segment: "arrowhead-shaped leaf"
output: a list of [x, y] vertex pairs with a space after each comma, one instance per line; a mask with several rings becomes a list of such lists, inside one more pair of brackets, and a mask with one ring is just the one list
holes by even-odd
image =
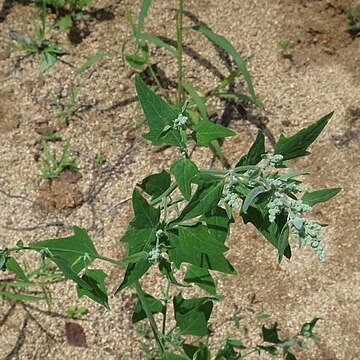
[[85, 288], [78, 284], [77, 287], [77, 293], [79, 298], [85, 295], [87, 296], [96, 302], [102, 305], [109, 310], [107, 290], [105, 284], [106, 275], [107, 276], [103, 270], [93, 269], [87, 269], [81, 278], [88, 284], [91, 289]]
[[161, 136], [166, 125], [172, 126], [174, 121], [178, 116], [177, 112], [159, 96], [149, 89], [140, 77], [141, 76], [136, 76], [135, 81], [136, 91], [150, 129], [150, 132], [144, 135], [145, 138], [151, 141], [155, 145], [168, 144], [181, 147], [182, 143], [180, 133], [178, 130], [171, 129]]
[[184, 277], [185, 282], [189, 283], [193, 283], [195, 284], [212, 295], [216, 295], [216, 286], [213, 279], [211, 275], [207, 269], [197, 267], [197, 266], [192, 265], [187, 268], [187, 272], [185, 278]]
[[243, 156], [236, 165], [235, 167], [243, 166], [248, 165], [257, 165], [262, 159], [261, 155], [265, 154], [265, 139], [263, 134], [261, 130], [259, 130], [257, 134], [257, 136], [254, 142], [246, 155]]
[[279, 339], [278, 334], [278, 332], [277, 323], [276, 323], [270, 328], [269, 329], [264, 326], [262, 328], [262, 332], [263, 340], [274, 344], [281, 344], [283, 341]]
[[309, 153], [307, 150], [308, 148], [316, 139], [327, 124], [334, 112], [331, 112], [323, 117], [315, 123], [301, 130], [293, 136], [287, 138], [282, 134], [279, 139], [275, 145], [275, 154], [279, 154], [283, 155], [283, 160], [287, 160], [296, 158], [308, 155]]
[[[160, 300], [159, 300], [155, 298], [149, 294], [145, 293], [145, 297], [147, 302], [147, 304], [152, 314], [160, 313], [164, 313], [165, 311], [165, 307]], [[139, 300], [135, 307], [134, 312], [132, 316], [132, 323], [134, 324], [146, 318], [146, 314], [142, 306], [140, 301]]]
[[170, 187], [171, 179], [170, 175], [167, 171], [163, 170], [161, 173], [153, 174], [149, 176], [146, 177], [139, 185], [146, 193], [152, 196], [152, 200], [160, 196], [161, 195]]
[[321, 202], [325, 202], [329, 200], [338, 194], [341, 190], [341, 188], [332, 188], [328, 189], [323, 189], [312, 192], [306, 192], [301, 199], [303, 203], [304, 203], [310, 206], [314, 206], [316, 204]]
[[208, 146], [210, 142], [216, 139], [233, 136], [237, 134], [235, 132], [221, 125], [212, 122], [212, 121], [203, 120], [199, 121], [194, 130], [195, 134], [194, 133], [196, 143], [200, 146]]
[[187, 159], [182, 159], [175, 162], [171, 167], [170, 172], [175, 176], [176, 182], [182, 194], [186, 200], [189, 200], [191, 196], [191, 184], [195, 176], [199, 172], [197, 167], [191, 160]]

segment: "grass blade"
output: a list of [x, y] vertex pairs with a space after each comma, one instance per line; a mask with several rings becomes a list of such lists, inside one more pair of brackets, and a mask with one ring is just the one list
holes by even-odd
[[135, 37], [138, 39], [143, 27], [144, 21], [148, 12], [152, 0], [143, 0], [139, 16], [138, 23], [136, 28]]
[[80, 75], [91, 66], [98, 61], [102, 60], [103, 59], [115, 56], [119, 55], [117, 54], [119, 53], [112, 52], [110, 53], [100, 53], [93, 56], [88, 59], [80, 68], [76, 70], [75, 74], [75, 78], [76, 77]]

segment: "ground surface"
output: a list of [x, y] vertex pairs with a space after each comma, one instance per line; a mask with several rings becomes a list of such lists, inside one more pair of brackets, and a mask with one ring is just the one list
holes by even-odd
[[[210, 340], [216, 346], [218, 339], [229, 335], [242, 337], [248, 342], [259, 340], [260, 321], [254, 321], [255, 316], [262, 311], [272, 315], [265, 323], [278, 320], [284, 335], [296, 332], [302, 324], [315, 316], [324, 318], [317, 330], [322, 340], [320, 346], [312, 345], [310, 352], [297, 352], [300, 359], [360, 359], [359, 308], [360, 278], [358, 261], [359, 241], [359, 200], [360, 48], [360, 39], [351, 37], [346, 31], [346, 11], [353, 2], [336, 0], [241, 1], [188, 0], [186, 6], [185, 25], [191, 25], [198, 20], [227, 37], [246, 60], [259, 98], [265, 103], [265, 110], [256, 110], [248, 106], [240, 112], [233, 110], [225, 119], [238, 134], [234, 141], [224, 143], [223, 150], [232, 162], [236, 161], [252, 142], [257, 127], [262, 127], [269, 139], [282, 133], [290, 134], [316, 120], [323, 114], [335, 110], [333, 119], [312, 149], [312, 155], [294, 163], [299, 169], [309, 172], [308, 183], [311, 189], [342, 186], [342, 195], [314, 211], [320, 222], [332, 224], [326, 231], [327, 263], [322, 265], [311, 251], [294, 247], [293, 259], [278, 266], [274, 249], [251, 227], [238, 222], [231, 232], [229, 258], [238, 270], [238, 276], [219, 279], [220, 292], [226, 299], [216, 305], [212, 319], [214, 334]], [[26, 242], [71, 234], [71, 227], [75, 225], [87, 228], [100, 252], [108, 256], [122, 258], [126, 251], [118, 241], [131, 217], [129, 197], [135, 184], [147, 174], [168, 167], [177, 155], [169, 149], [158, 151], [140, 136], [146, 128], [136, 129], [136, 122], [141, 114], [132, 99], [134, 95], [133, 75], [118, 57], [101, 62], [75, 84], [82, 84], [79, 101], [83, 106], [67, 127], [61, 126], [51, 106], [53, 94], [68, 96], [75, 69], [93, 54], [106, 51], [120, 51], [123, 43], [130, 35], [122, 1], [94, 1], [95, 8], [106, 8], [106, 16], [97, 16], [82, 27], [83, 41], [77, 44], [70, 43], [66, 34], [53, 33], [71, 53], [62, 59], [75, 67], [59, 62], [48, 73], [40, 74], [38, 57], [21, 58], [21, 54], [8, 51], [11, 31], [25, 34], [30, 31], [35, 12], [26, 2], [0, 0], [0, 94], [0, 247], [12, 246], [20, 237]], [[79, 348], [68, 345], [65, 334], [66, 319], [47, 315], [34, 309], [29, 314], [17, 303], [5, 323], [2, 319], [12, 305], [7, 300], [1, 303], [1, 358], [40, 359], [122, 359], [125, 353], [127, 359], [144, 358], [135, 339], [139, 337], [129, 321], [135, 301], [129, 291], [110, 299], [111, 312], [107, 312], [84, 299], [77, 300], [72, 283], [52, 287], [54, 313], [63, 314], [69, 304], [87, 305], [90, 314], [78, 323], [85, 329], [88, 348]], [[81, 170], [81, 180], [65, 176], [51, 186], [39, 177], [39, 134], [45, 126], [58, 129], [63, 141], [50, 145], [52, 149], [62, 150], [64, 139], [71, 137], [73, 153]], [[203, 94], [229, 71], [214, 48], [198, 34], [188, 31], [184, 33], [186, 47], [200, 53], [197, 60], [185, 54], [186, 79]], [[175, 1], [155, 0], [144, 27], [149, 32], [175, 40]], [[176, 78], [174, 60], [163, 51], [152, 48], [153, 60], [169, 79], [169, 92]], [[109, 291], [114, 291], [120, 280], [123, 270], [107, 266]], [[294, 45], [291, 58], [283, 58], [278, 43], [288, 38]], [[155, 274], [151, 274], [144, 285], [145, 289], [160, 291]], [[209, 165], [210, 153], [203, 151], [194, 156], [205, 165]], [[94, 161], [96, 154], [104, 154], [108, 160], [102, 167]], [[243, 317], [239, 331], [231, 319], [235, 315]], [[139, 0], [130, 5], [134, 14], [138, 12]], [[223, 108], [219, 103], [214, 112], [221, 116]], [[35, 304], [45, 311], [47, 306]]]

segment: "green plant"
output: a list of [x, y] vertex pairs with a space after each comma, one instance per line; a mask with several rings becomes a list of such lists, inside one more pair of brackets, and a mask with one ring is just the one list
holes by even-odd
[[292, 54], [293, 46], [292, 42], [288, 39], [285, 39], [279, 43], [279, 47], [281, 48], [282, 52], [282, 56], [285, 58], [292, 59]]
[[66, 315], [71, 317], [75, 319], [80, 319], [82, 316], [87, 314], [88, 313], [88, 309], [87, 308], [83, 306], [79, 306], [79, 307], [74, 305], [70, 305], [65, 312]]
[[95, 158], [95, 162], [100, 165], [106, 164], [105, 163], [107, 160], [106, 156], [102, 154], [97, 154]]
[[61, 44], [54, 42], [46, 40], [45, 32], [46, 30], [46, 0], [42, 0], [42, 5], [40, 17], [40, 26], [35, 21], [33, 25], [34, 29], [34, 36], [25, 37], [21, 35], [14, 32], [12, 33], [12, 37], [18, 45], [19, 49], [24, 52], [28, 55], [39, 54], [43, 59], [43, 60], [40, 66], [42, 72], [46, 71], [54, 65], [60, 56], [67, 54], [69, 54], [61, 48]]
[[59, 97], [53, 94], [52, 99], [53, 97], [53, 105], [56, 112], [59, 117], [62, 124], [68, 125], [78, 109], [79, 108], [77, 102], [79, 95], [81, 87], [75, 86], [71, 86], [70, 89], [70, 93], [68, 97], [68, 101], [67, 102], [63, 102]]
[[348, 24], [347, 30], [351, 35], [355, 37], [360, 35], [360, 4], [359, 4], [350, 9], [347, 14]]
[[70, 155], [71, 147], [71, 142], [69, 138], [65, 144], [60, 160], [57, 160], [55, 154], [51, 152], [45, 142], [43, 144], [44, 157], [42, 166], [40, 174], [43, 178], [51, 180], [58, 178], [63, 170], [68, 169], [75, 172], [79, 170], [76, 164], [74, 159], [71, 159], [71, 153]]
[[[57, 14], [56, 26], [62, 31], [69, 29], [74, 24], [88, 17], [89, 13], [86, 9], [92, 4], [93, 0], [47, 0], [48, 7], [55, 11]], [[41, 3], [42, 0], [33, 0], [37, 4]]]
[[50, 131], [42, 134], [43, 140], [46, 141], [53, 142], [60, 141], [61, 139], [60, 135], [55, 131]]
[[[227, 243], [230, 227], [240, 215], [244, 223], [252, 223], [265, 238], [276, 249], [278, 262], [291, 258], [291, 233], [298, 245], [312, 248], [322, 262], [326, 257], [321, 231], [324, 226], [307, 216], [314, 206], [334, 197], [341, 189], [337, 188], [309, 191], [303, 184], [302, 177], [308, 173], [294, 170], [289, 161], [308, 155], [308, 149], [321, 133], [332, 116], [332, 112], [290, 137], [280, 135], [272, 151], [266, 148], [264, 135], [260, 130], [250, 150], [227, 168], [203, 169], [190, 158], [189, 143], [206, 148], [219, 144], [219, 140], [234, 136], [235, 132], [211, 121], [206, 115], [207, 111], [206, 103], [188, 86], [184, 86], [182, 59], [182, 17], [183, 1], [179, 0], [177, 57], [178, 63], [178, 84], [176, 96], [171, 103], [158, 95], [137, 75], [135, 79], [135, 88], [150, 131], [143, 136], [154, 145], [174, 146], [180, 156], [169, 168], [147, 176], [137, 185], [132, 194], [133, 217], [122, 239], [128, 250], [127, 257], [121, 261], [100, 255], [85, 228], [74, 227], [74, 234], [68, 237], [32, 242], [27, 246], [21, 245], [21, 250], [36, 251], [56, 264], [65, 277], [75, 282], [79, 299], [85, 295], [108, 309], [108, 294], [105, 282], [107, 276], [104, 271], [93, 267], [94, 260], [102, 260], [126, 268], [123, 278], [115, 293], [131, 288], [135, 290], [138, 300], [131, 318], [134, 324], [147, 320], [157, 347], [156, 353], [150, 353], [145, 344], [143, 348], [152, 358], [164, 360], [211, 359], [210, 345], [190, 343], [190, 336], [206, 337], [210, 334], [209, 320], [215, 303], [220, 300], [212, 273], [236, 274], [236, 270], [226, 257]], [[241, 359], [253, 353], [282, 354], [286, 360], [296, 359], [292, 349], [297, 345], [306, 348], [304, 339], [319, 340], [313, 331], [319, 318], [314, 318], [292, 337], [280, 340], [277, 325], [262, 328], [263, 344], [245, 345], [238, 339], [228, 338], [214, 359]], [[246, 65], [232, 46], [226, 39], [203, 27], [194, 27], [233, 56], [238, 68], [226, 81], [230, 82], [233, 77], [243, 74], [250, 94], [243, 97], [258, 102]], [[150, 268], [156, 268], [162, 288], [160, 297], [144, 292], [140, 282]], [[190, 298], [181, 291], [195, 285], [209, 295]], [[2, 249], [0, 258], [7, 270], [12, 271], [6, 264], [18, 248]], [[137, 329], [148, 337], [147, 326]], [[190, 106], [196, 106], [200, 114], [196, 116]], [[170, 320], [170, 302], [174, 312]], [[240, 318], [234, 316], [234, 321], [238, 323]], [[149, 6], [149, 0], [142, 3]]]

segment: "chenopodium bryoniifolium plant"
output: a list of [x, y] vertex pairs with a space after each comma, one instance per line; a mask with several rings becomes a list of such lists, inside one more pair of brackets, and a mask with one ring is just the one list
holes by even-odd
[[[316, 204], [329, 200], [339, 192], [339, 188], [309, 191], [298, 178], [307, 174], [293, 169], [289, 161], [309, 154], [308, 149], [328, 123], [333, 113], [328, 114], [289, 138], [281, 134], [272, 151], [266, 151], [264, 134], [259, 131], [250, 149], [232, 168], [223, 170], [201, 169], [189, 158], [188, 143], [193, 140], [198, 146], [207, 147], [212, 141], [236, 135], [233, 131], [207, 119], [193, 123], [187, 115], [186, 104], [170, 105], [155, 93], [137, 76], [135, 80], [136, 90], [150, 130], [143, 136], [155, 145], [171, 145], [179, 149], [179, 159], [174, 162], [169, 169], [145, 177], [133, 191], [132, 200], [134, 215], [122, 239], [128, 248], [128, 256], [122, 261], [108, 258], [99, 254], [85, 229], [74, 227], [74, 235], [64, 238], [46, 240], [0, 250], [0, 268], [9, 270], [26, 277], [11, 253], [26, 250], [36, 250], [45, 258], [52, 260], [68, 279], [73, 280], [77, 285], [78, 297], [87, 296], [108, 309], [108, 294], [105, 283], [106, 275], [104, 271], [90, 267], [94, 260], [98, 258], [127, 268], [116, 293], [130, 287], [136, 290], [138, 301], [131, 320], [136, 323], [147, 318], [152, 329], [158, 348], [157, 359], [211, 359], [210, 350], [204, 345], [197, 346], [186, 343], [186, 336], [206, 336], [210, 334], [208, 322], [215, 302], [219, 300], [212, 271], [235, 275], [235, 269], [226, 257], [227, 248], [226, 243], [230, 226], [234, 222], [233, 213], [238, 212], [245, 223], [252, 223], [276, 249], [279, 263], [285, 257], [291, 259], [290, 233], [300, 245], [311, 247], [322, 262], [327, 258], [322, 236], [323, 225], [310, 218], [308, 214]], [[304, 324], [300, 332], [291, 338], [280, 340], [277, 331], [277, 324], [269, 329], [262, 327], [263, 340], [271, 344], [266, 346], [257, 345], [252, 349], [259, 353], [265, 351], [274, 355], [281, 348], [285, 359], [296, 359], [289, 350], [295, 344], [306, 347], [299, 337], [317, 339], [313, 331], [318, 318]], [[140, 280], [152, 267], [156, 267], [167, 283], [163, 298], [158, 299], [142, 290]], [[168, 330], [168, 307], [172, 287], [181, 288], [191, 284], [196, 285], [211, 296], [185, 299], [179, 291], [172, 299], [176, 326]], [[226, 346], [217, 353], [216, 359], [241, 358], [242, 345], [227, 340]], [[153, 314], [162, 314], [161, 330]], [[179, 270], [183, 265], [187, 268], [184, 272]]]

